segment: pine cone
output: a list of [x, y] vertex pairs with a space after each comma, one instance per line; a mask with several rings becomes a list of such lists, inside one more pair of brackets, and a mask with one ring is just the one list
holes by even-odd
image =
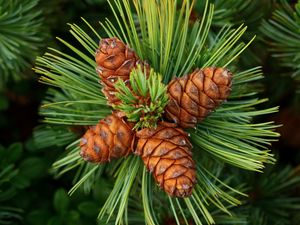
[[182, 129], [178, 128], [176, 124], [162, 122], [158, 124], [157, 129], [151, 129], [147, 128], [139, 131], [136, 133], [137, 141], [135, 153], [141, 156], [148, 170], [153, 173], [155, 179], [161, 188], [165, 190], [170, 196], [185, 197], [190, 196], [196, 181], [196, 177], [195, 164], [192, 158], [192, 154], [190, 150], [192, 146], [188, 139], [188, 135]]
[[82, 138], [80, 144], [81, 151], [80, 154], [83, 159], [90, 162], [97, 163], [102, 163], [125, 156], [131, 153], [132, 151], [131, 145], [134, 138], [134, 135], [132, 131], [133, 124], [126, 122], [121, 114], [114, 112], [114, 113], [101, 120], [98, 124], [93, 127], [89, 128]]
[[209, 67], [202, 69], [197, 69], [193, 72], [180, 78], [176, 78], [171, 81], [168, 86], [169, 102], [165, 109], [165, 117], [170, 120], [173, 121], [183, 128], [190, 128], [195, 127], [196, 123], [201, 121], [222, 102], [227, 99], [231, 91], [232, 79], [232, 73], [227, 70], [228, 69], [222, 68]]
[[119, 99], [115, 95], [116, 91], [114, 87], [115, 82], [119, 79], [122, 79], [125, 83], [129, 83], [129, 76], [131, 71], [137, 64], [141, 64], [143, 68], [143, 66], [149, 66], [145, 63], [141, 62], [139, 58], [134, 51], [117, 38], [108, 38], [100, 40], [99, 47], [96, 51], [95, 59], [97, 64], [96, 70], [101, 79], [102, 84], [104, 86], [102, 90], [104, 94], [108, 99], [108, 104], [119, 104]]

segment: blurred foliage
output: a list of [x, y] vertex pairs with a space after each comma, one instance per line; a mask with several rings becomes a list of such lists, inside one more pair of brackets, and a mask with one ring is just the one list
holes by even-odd
[[[6, 148], [0, 145], [0, 200], [1, 204], [0, 213], [0, 223], [4, 224], [10, 220], [12, 225], [16, 221], [14, 220], [19, 220], [23, 217], [22, 212], [24, 209], [18, 201], [18, 196], [23, 192], [23, 197], [29, 197], [24, 191], [34, 184], [37, 180], [44, 176], [49, 165], [46, 158], [42, 157], [31, 156], [25, 157], [26, 153], [21, 143], [15, 143]], [[26, 199], [30, 202], [30, 198]]]
[[249, 199], [245, 199], [245, 204], [238, 208], [239, 213], [243, 212], [247, 214], [248, 225], [256, 224], [254, 225], [299, 225], [298, 221], [294, 219], [299, 216], [300, 208], [300, 197], [297, 193], [297, 191], [300, 187], [300, 180], [299, 171], [288, 165], [282, 166], [275, 165], [277, 166], [268, 166], [268, 167], [263, 174], [257, 175], [252, 173], [242, 174], [238, 174], [241, 176], [236, 176], [236, 180], [246, 182], [248, 183], [250, 187], [248, 191]]
[[300, 186], [300, 176], [293, 169], [288, 166], [282, 168], [278, 167], [272, 170], [270, 169], [265, 172], [265, 173], [258, 177], [252, 176], [252, 189], [250, 193], [250, 201], [249, 224], [264, 225], [283, 225], [296, 224], [300, 221], [292, 221], [295, 216], [299, 215], [300, 207], [300, 197], [297, 197], [295, 192]]
[[67, 23], [71, 21], [80, 21], [80, 17], [83, 16], [89, 20], [95, 26], [101, 17], [109, 17], [108, 8], [105, 0], [57, 0], [53, 1], [31, 0], [0, 0], [0, 87], [0, 91], [6, 87], [7, 83], [26, 79], [34, 79], [34, 75], [32, 68], [36, 57], [44, 52], [47, 45], [55, 45], [55, 36], [60, 35], [67, 37]]
[[35, 225], [57, 225], [96, 224], [96, 219], [100, 207], [103, 203], [108, 189], [112, 187], [109, 186], [110, 181], [103, 178], [98, 180], [94, 185], [91, 193], [87, 195], [82, 192], [78, 191], [70, 198], [63, 186], [67, 187], [66, 183], [71, 182], [67, 176], [60, 180], [53, 180], [52, 176], [48, 171], [50, 165], [62, 149], [57, 149], [56, 151], [46, 155], [43, 151], [37, 150], [34, 146], [32, 140], [28, 140], [25, 145], [21, 143], [14, 143], [6, 148], [0, 145], [0, 224], [10, 224], [14, 225], [18, 224]]
[[300, 19], [300, 1], [293, 5], [290, 5], [287, 0], [280, 0], [276, 6], [275, 10], [272, 14], [272, 18], [267, 21], [264, 21], [261, 30], [271, 41], [269, 50], [273, 53], [272, 55], [279, 60], [282, 66], [286, 69], [285, 73], [290, 73], [292, 77], [296, 77], [300, 80]]
[[[38, 121], [37, 111], [39, 103], [43, 97], [45, 88], [38, 84], [33, 76], [32, 69], [35, 57], [43, 52], [45, 44], [55, 45], [54, 39], [56, 35], [62, 35], [66, 32], [67, 22], [80, 19], [80, 15], [86, 15], [95, 25], [101, 16], [105, 17], [109, 15], [103, 6], [104, 1], [98, 0], [75, 1], [69, 0], [46, 1], [30, 0], [14, 0], [10, 1], [0, 0], [0, 118], [0, 224], [10, 224], [14, 225], [21, 224], [31, 225], [52, 224], [58, 225], [77, 224], [97, 224], [96, 219], [101, 203], [105, 197], [104, 183], [108, 185], [108, 181], [98, 180], [93, 187], [93, 192], [88, 196], [78, 191], [70, 198], [64, 188], [70, 189], [67, 184], [73, 183], [67, 176], [60, 180], [54, 180], [53, 175], [49, 173], [50, 166], [65, 144], [64, 139], [71, 140], [81, 133], [82, 128], [71, 127], [67, 130], [56, 128], [47, 133], [47, 127], [40, 134], [38, 126], [34, 131], [34, 135], [38, 135], [37, 140], [48, 139], [46, 145], [41, 145], [30, 137]], [[53, 148], [45, 154], [45, 148]], [[49, 31], [54, 37], [50, 39]], [[21, 142], [12, 143], [17, 140]]]
[[38, 0], [9, 0], [11, 1], [4, 0], [0, 0], [0, 56], [1, 54], [0, 63], [0, 87], [3, 88], [8, 79], [18, 80], [25, 76], [24, 72], [26, 69], [30, 69], [30, 65], [39, 52], [39, 48], [45, 45], [45, 40], [48, 34], [47, 27], [43, 26], [43, 21], [42, 12], [38, 6]]
[[26, 141], [32, 134], [33, 127], [37, 125], [38, 121], [38, 116], [37, 112], [39, 104], [43, 96], [44, 91], [42, 86], [35, 81], [30, 79], [27, 80], [13, 81], [7, 83], [5, 90], [0, 91], [0, 143], [6, 146], [13, 142], [20, 141]]

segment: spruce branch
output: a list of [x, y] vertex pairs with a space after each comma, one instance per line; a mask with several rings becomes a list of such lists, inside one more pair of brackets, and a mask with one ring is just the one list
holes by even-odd
[[168, 102], [168, 99], [166, 87], [162, 82], [161, 75], [155, 73], [152, 68], [149, 72], [149, 75], [147, 75], [148, 72], [146, 68], [142, 68], [139, 66], [131, 72], [130, 77], [130, 83], [132, 90], [127, 86], [123, 80], [119, 80], [116, 84], [115, 87], [117, 91], [116, 96], [121, 100], [121, 104], [113, 106], [115, 109], [120, 110], [125, 113], [129, 121], [136, 122], [134, 129], [155, 128], [157, 124], [157, 122], [162, 116], [164, 109]]

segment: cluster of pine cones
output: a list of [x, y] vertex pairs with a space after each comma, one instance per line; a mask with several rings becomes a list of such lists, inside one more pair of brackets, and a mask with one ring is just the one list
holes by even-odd
[[[188, 138], [188, 134], [182, 128], [193, 128], [221, 103], [228, 98], [231, 90], [232, 79], [232, 75], [226, 68], [222, 68], [208, 67], [210, 68], [197, 69], [191, 73], [179, 78], [174, 78], [168, 85], [167, 90], [169, 98], [168, 106], [166, 106], [164, 115], [158, 123], [156, 128], [145, 128], [137, 131], [133, 130], [134, 124], [127, 121], [125, 114], [119, 111], [115, 111], [110, 115], [103, 119], [96, 125], [88, 129], [82, 138], [80, 144], [81, 151], [80, 154], [84, 160], [95, 163], [102, 163], [134, 153], [140, 156], [148, 170], [153, 173], [154, 178], [161, 188], [171, 196], [182, 197], [190, 196], [196, 181], [196, 166], [192, 156], [191, 150], [192, 146]], [[100, 77], [103, 87], [102, 91], [107, 98], [109, 105], [115, 105], [120, 104], [120, 100], [116, 96], [116, 90], [114, 86], [117, 80], [121, 79], [130, 87], [129, 73], [139, 65], [150, 68], [146, 62], [141, 61], [134, 51], [117, 38], [107, 38], [100, 41], [95, 57], [97, 65], [96, 71]]]

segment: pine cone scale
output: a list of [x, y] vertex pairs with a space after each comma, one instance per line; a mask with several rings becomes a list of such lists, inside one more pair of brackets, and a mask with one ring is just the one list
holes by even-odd
[[150, 172], [153, 172], [157, 165], [161, 159], [161, 157], [157, 156], [158, 157], [153, 156], [155, 157], [146, 157], [146, 159], [143, 158], [143, 161], [144, 159], [146, 163], [145, 164], [147, 168]]
[[164, 175], [164, 179], [166, 180], [175, 178], [179, 177], [187, 172], [187, 168], [183, 166], [176, 164], [174, 164], [168, 168], [165, 172]]
[[216, 102], [212, 99], [206, 94], [202, 92], [201, 92], [199, 96], [200, 102], [199, 106], [202, 106], [200, 107], [207, 109], [205, 110], [214, 109], [216, 107], [215, 103]]
[[217, 85], [213, 82], [211, 82], [211, 80], [206, 79], [204, 83], [204, 91], [208, 97], [212, 99], [212, 102], [214, 98], [215, 99], [219, 98], [219, 90]]
[[152, 156], [155, 157], [163, 157], [167, 152], [171, 151], [176, 148], [176, 145], [173, 144], [169, 142], [163, 142], [154, 149], [153, 150], [151, 154], [151, 158]]
[[136, 61], [132, 59], [128, 59], [130, 60], [126, 60], [116, 71], [116, 74], [119, 76], [127, 76], [128, 78], [128, 71], [132, 69], [135, 65], [135, 64], [139, 62], [140, 61]]
[[187, 93], [183, 93], [181, 103], [182, 108], [184, 108], [189, 114], [193, 116], [197, 116], [199, 114], [198, 109], [198, 103], [196, 103], [192, 98], [191, 99]]
[[190, 81], [195, 85], [198, 90], [199, 91], [203, 91], [204, 87], [204, 74], [202, 70], [201, 70], [198, 69], [194, 71], [190, 76]]
[[198, 104], [200, 103], [199, 95], [199, 91], [200, 91], [202, 90], [197, 88], [197, 87], [192, 80], [188, 80], [186, 87], [189, 91], [185, 93], [192, 99], [192, 100]]
[[184, 122], [193, 124], [197, 123], [197, 117], [193, 116], [189, 111], [184, 108], [181, 108], [180, 113], [180, 115], [182, 119]]
[[169, 86], [168, 89], [169, 96], [170, 95], [173, 97], [171, 98], [177, 101], [175, 102], [181, 102], [181, 96], [182, 96], [181, 94], [183, 90], [181, 84], [179, 82], [175, 82], [178, 80], [173, 80], [175, 81], [170, 81], [172, 82], [168, 85]]
[[174, 160], [166, 158], [162, 158], [156, 166], [156, 170], [155, 172], [157, 176], [158, 174], [158, 176], [164, 173], [174, 164], [176, 160]]

